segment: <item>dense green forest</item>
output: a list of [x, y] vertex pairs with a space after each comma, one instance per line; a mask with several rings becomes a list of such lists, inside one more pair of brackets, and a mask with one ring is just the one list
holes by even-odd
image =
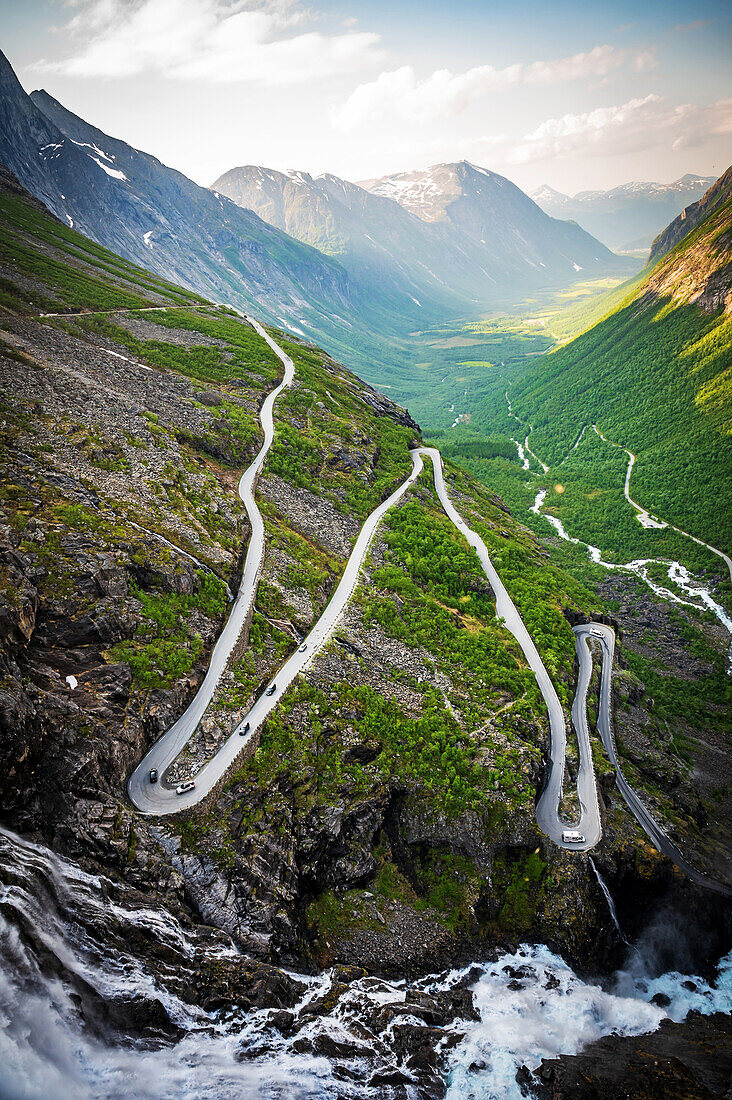
[[633, 494], [638, 503], [723, 549], [732, 547], [732, 499], [729, 476], [732, 455], [724, 375], [732, 353], [732, 320], [704, 313], [692, 305], [669, 309], [666, 302], [630, 303], [565, 349], [541, 361], [543, 370], [516, 386], [515, 406], [533, 424], [532, 447], [551, 465], [560, 463], [584, 425], [596, 423], [606, 436], [639, 455], [633, 474]]

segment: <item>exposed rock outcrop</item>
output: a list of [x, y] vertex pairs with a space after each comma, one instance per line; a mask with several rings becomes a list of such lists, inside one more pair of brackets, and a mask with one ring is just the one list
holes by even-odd
[[632, 1100], [715, 1100], [732, 1095], [732, 1021], [728, 1015], [718, 1014], [706, 1017], [694, 1012], [683, 1023], [663, 1020], [659, 1030], [639, 1037], [609, 1036], [591, 1044], [579, 1054], [544, 1061], [534, 1075], [539, 1087], [532, 1081], [536, 1096], [556, 1100], [572, 1097], [578, 1100], [615, 1100], [619, 1096]]

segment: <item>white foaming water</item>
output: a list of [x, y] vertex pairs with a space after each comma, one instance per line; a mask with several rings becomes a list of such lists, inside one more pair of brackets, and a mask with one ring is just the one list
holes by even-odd
[[[523, 1063], [534, 1069], [542, 1057], [574, 1052], [607, 1033], [636, 1034], [655, 1029], [666, 1015], [680, 1021], [691, 1008], [706, 1012], [732, 1010], [732, 954], [722, 961], [716, 985], [672, 971], [650, 979], [638, 948], [608, 990], [579, 979], [564, 961], [544, 947], [526, 945], [492, 963], [432, 976], [411, 984], [368, 977], [352, 982], [323, 1015], [315, 1003], [338, 984], [338, 974], [329, 971], [315, 977], [293, 975], [302, 985], [291, 1038], [274, 1028], [270, 1010], [206, 1012], [167, 989], [209, 960], [238, 954], [225, 934], [188, 928], [163, 909], [110, 900], [113, 885], [43, 848], [0, 829], [0, 1064], [4, 1068], [0, 1090], [3, 1100], [330, 1100], [393, 1096], [389, 1086], [368, 1087], [372, 1074], [382, 1066], [397, 1067], [409, 1076], [404, 1053], [394, 1046], [394, 1023], [383, 1023], [393, 1005], [391, 1020], [417, 1027], [427, 1026], [408, 1010], [414, 992], [438, 993], [471, 982], [480, 1021], [455, 1020], [446, 1029], [463, 1037], [448, 1057], [450, 1099], [517, 1100], [521, 1096], [514, 1074]], [[134, 1008], [140, 998], [147, 1005], [158, 1003], [179, 1032], [151, 1038], [128, 1034], [123, 1024], [105, 1021], [105, 1006]], [[129, 946], [148, 936], [147, 943], [161, 948], [155, 970]], [[323, 1041], [349, 1044], [341, 1056], [325, 1057], [311, 1052]], [[666, 1009], [648, 1003], [657, 992], [671, 1001]]]
[[511, 436], [511, 441], [515, 444], [519, 458], [522, 464], [522, 468], [525, 470], [529, 470], [530, 466], [530, 461], [525, 452], [524, 445]]
[[704, 1015], [716, 1012], [732, 1014], [732, 951], [718, 962], [716, 981], [712, 986], [701, 976], [682, 973], [678, 971], [669, 971], [655, 977], [650, 977], [646, 974], [645, 961], [636, 949], [632, 949], [627, 968], [617, 972], [614, 979], [614, 991], [617, 995], [635, 997], [648, 1001], [660, 994], [669, 999], [669, 1005], [663, 1009], [664, 1015], [677, 1022], [683, 1021], [690, 1011], [697, 1011]]
[[[0, 1064], [3, 1068], [0, 1095], [6, 1100], [121, 1100], [133, 1097], [154, 1100], [246, 1100], [310, 1097], [321, 1093], [321, 1078], [331, 1076], [328, 1060], [294, 1053], [287, 1059], [243, 1058], [245, 1030], [263, 1013], [226, 1020], [183, 1001], [126, 948], [126, 934], [134, 928], [167, 949], [161, 971], [180, 978], [193, 963], [239, 954], [225, 935], [209, 931], [201, 942], [164, 909], [131, 908], [108, 901], [104, 879], [87, 873], [51, 851], [0, 828], [0, 1018]], [[169, 1019], [184, 1033], [179, 1041], [101, 1038], [86, 1027], [80, 1005], [86, 988], [110, 1004], [129, 1005], [139, 998], [162, 1005]], [[316, 988], [318, 980], [302, 979]]]
[[[326, 1059], [293, 1055], [288, 1061], [258, 1058], [240, 1061], [242, 1042], [237, 1029], [224, 1033], [213, 1020], [209, 1031], [192, 1030], [174, 1045], [145, 1050], [139, 1043], [124, 1045], [98, 1041], [81, 1030], [75, 1002], [61, 982], [46, 981], [31, 992], [14, 983], [6, 973], [0, 973], [0, 1061], [3, 1066], [3, 1100], [109, 1100], [211, 1100], [287, 1100], [320, 1095], [322, 1078], [330, 1073]], [[5, 947], [5, 931], [3, 927], [0, 942]]]
[[[541, 467], [543, 472], [547, 473], [549, 469], [546, 463], [535, 454], [529, 445], [529, 436], [534, 426], [528, 422], [528, 432], [522, 445], [512, 437], [512, 441], [517, 446], [519, 457], [522, 462], [522, 468], [527, 471], [530, 467], [530, 463], [529, 454]], [[513, 413], [512, 406], [506, 390], [505, 395], [505, 399], [507, 403], [508, 415], [519, 424], [523, 425], [523, 421]]]
[[[636, 1035], [655, 1030], [666, 1016], [681, 1021], [692, 1008], [706, 1014], [732, 1011], [732, 953], [721, 962], [716, 988], [697, 976], [668, 973], [654, 979], [644, 978], [640, 973], [620, 972], [611, 991], [579, 979], [564, 961], [544, 946], [522, 945], [516, 953], [503, 955], [493, 964], [487, 965], [473, 988], [475, 1003], [482, 1019], [468, 1027], [467, 1034], [451, 1055], [448, 1100], [520, 1100], [522, 1094], [514, 1075], [523, 1064], [534, 1070], [543, 1058], [575, 1053], [593, 1041], [609, 1034]], [[432, 988], [445, 988], [458, 983], [467, 971], [453, 971]], [[649, 1003], [656, 993], [665, 993], [672, 1003], [665, 1009]], [[521, 988], [509, 988], [510, 974], [507, 967], [520, 976], [512, 984]], [[683, 982], [696, 986], [696, 992], [684, 987]]]
[[530, 447], [528, 442], [530, 433], [533, 429], [531, 424], [529, 424], [529, 433], [525, 436], [524, 445], [525, 451], [535, 459], [538, 464], [542, 467], [542, 471], [546, 474], [549, 469], [548, 465], [541, 459], [540, 459]]
[[[531, 512], [546, 519], [554, 528], [561, 539], [576, 545], [585, 546], [590, 560], [608, 570], [626, 572], [636, 575], [657, 595], [663, 599], [700, 610], [705, 609], [711, 612], [726, 629], [731, 639], [728, 660], [728, 672], [732, 675], [732, 619], [713, 597], [708, 587], [694, 578], [687, 568], [679, 562], [666, 559], [636, 559], [626, 564], [613, 563], [605, 561], [599, 548], [569, 535], [559, 518], [541, 511], [549, 490], [541, 489], [537, 493]], [[624, 487], [624, 496], [632, 508], [639, 523], [645, 528], [663, 529], [669, 527], [715, 554], [725, 562], [732, 578], [732, 563], [726, 555], [714, 547], [680, 528], [652, 515], [630, 496], [630, 482], [636, 456], [626, 448], [609, 440], [593, 425], [593, 430], [602, 441], [626, 453], [628, 458]], [[688, 599], [655, 581], [650, 574], [649, 566], [663, 566], [669, 579]], [[532, 455], [541, 465], [545, 474], [550, 468], [529, 449], [527, 435], [524, 445], [519, 448], [519, 456], [527, 467], [524, 455]], [[585, 425], [573, 446], [558, 465], [563, 464], [573, 451], [579, 447], [586, 430]], [[519, 419], [513, 412], [507, 391], [505, 397], [510, 417], [520, 423]]]

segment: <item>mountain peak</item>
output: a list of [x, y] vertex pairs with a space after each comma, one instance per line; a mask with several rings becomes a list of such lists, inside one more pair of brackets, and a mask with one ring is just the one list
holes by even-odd
[[399, 173], [373, 180], [364, 181], [361, 185], [372, 193], [393, 199], [423, 221], [432, 222], [449, 219], [448, 211], [460, 203], [462, 220], [468, 213], [468, 207], [472, 204], [475, 208], [474, 226], [479, 240], [486, 237], [478, 222], [492, 219], [501, 207], [508, 203], [519, 217], [518, 210], [534, 207], [533, 201], [508, 179], [489, 169], [464, 160], [435, 164], [426, 169]]
[[472, 176], [475, 180], [479, 174], [497, 182], [503, 178], [464, 159], [459, 161], [434, 164], [425, 169], [397, 173], [374, 180], [363, 181], [361, 185], [371, 193], [392, 199], [424, 221], [431, 222], [444, 218], [447, 207], [467, 192], [475, 191], [474, 185], [465, 183]]
[[537, 203], [568, 199], [568, 196], [547, 184], [542, 184], [540, 187], [529, 193], [530, 197]]
[[304, 171], [295, 169], [287, 169], [284, 174], [290, 179], [296, 182], [307, 183], [313, 183], [313, 177], [308, 173]]
[[700, 198], [715, 179], [688, 173], [673, 182], [663, 183], [644, 180], [633, 180], [606, 190], [601, 189], [579, 191], [572, 198], [544, 185], [532, 193], [532, 197], [547, 214], [565, 220], [573, 220], [609, 247], [619, 251], [649, 248], [654, 237], [688, 205]]

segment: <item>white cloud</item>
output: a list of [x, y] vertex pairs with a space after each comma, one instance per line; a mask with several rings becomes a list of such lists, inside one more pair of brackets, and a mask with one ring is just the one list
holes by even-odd
[[492, 159], [507, 165], [518, 165], [550, 160], [561, 160], [577, 155], [582, 157], [599, 156], [608, 157], [663, 148], [676, 150], [694, 146], [702, 146], [715, 138], [732, 133], [732, 99], [724, 99], [703, 107], [690, 104], [673, 105], [655, 93], [644, 97], [632, 99], [622, 104], [599, 108], [585, 113], [570, 113], [560, 117], [548, 119], [518, 140], [505, 135], [484, 137], [471, 142], [466, 152], [471, 158], [486, 161]]
[[569, 113], [559, 118], [549, 118], [528, 134], [512, 149], [511, 158], [515, 163], [564, 156], [581, 148], [585, 156], [595, 150], [604, 153], [617, 150], [618, 144], [625, 148], [647, 141], [649, 134], [668, 122], [668, 112], [661, 97], [654, 93], [645, 97], [632, 99], [623, 104], [600, 108], [580, 114]]
[[658, 63], [657, 61], [655, 48], [651, 48], [641, 52], [634, 58], [633, 65], [634, 70], [639, 73], [646, 72], [656, 68]]
[[689, 105], [685, 108], [682, 124], [672, 146], [674, 150], [700, 146], [717, 137], [726, 137], [732, 134], [732, 98], [724, 98], [704, 107]]
[[286, 85], [354, 70], [379, 61], [382, 55], [375, 49], [380, 37], [372, 32], [350, 31], [332, 34], [297, 28], [312, 20], [311, 13], [301, 8], [298, 0], [72, 0], [77, 11], [64, 29], [80, 43], [78, 51], [63, 61], [50, 63], [40, 62], [37, 68], [83, 77], [122, 77], [151, 72], [171, 78], [225, 82], [255, 82], [267, 85]]
[[[422, 121], [459, 113], [472, 101], [489, 93], [520, 84], [530, 85], [555, 84], [583, 78], [604, 78], [629, 60], [629, 52], [604, 45], [585, 52], [547, 62], [519, 63], [500, 69], [488, 65], [478, 66], [461, 73], [454, 73], [446, 69], [436, 71], [421, 81], [411, 66], [383, 72], [373, 81], [359, 85], [342, 105], [331, 113], [332, 121], [342, 129], [351, 129], [362, 123], [395, 113], [409, 121]], [[633, 62], [643, 68], [649, 66], [652, 56], [649, 50], [632, 58]]]

